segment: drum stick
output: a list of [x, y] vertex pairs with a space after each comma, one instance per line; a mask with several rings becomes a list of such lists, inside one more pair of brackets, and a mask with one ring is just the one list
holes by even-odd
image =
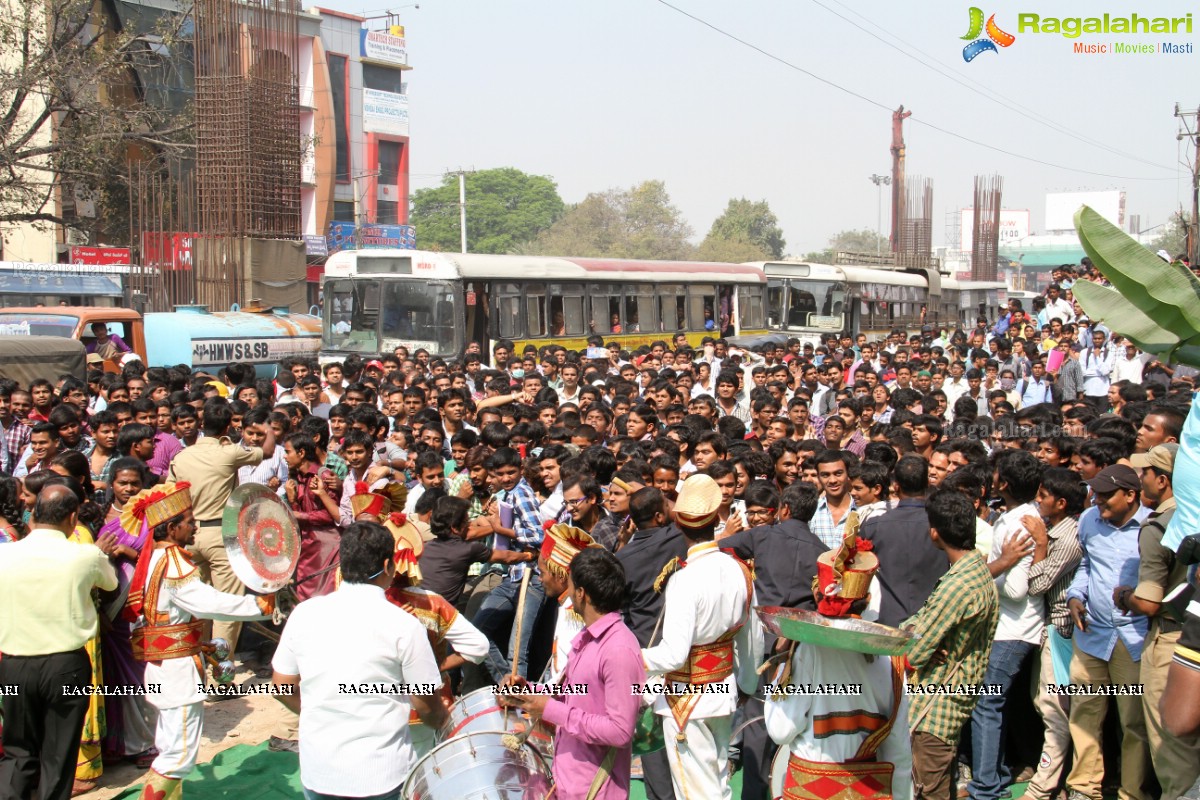
[[527, 590], [532, 570], [531, 566], [526, 566], [522, 576], [516, 613], [515, 640], [511, 670], [511, 674], [514, 678], [518, 676], [519, 668], [519, 659], [521, 644], [521, 636], [523, 624], [523, 613], [526, 601]]
[[252, 627], [259, 633], [277, 643], [280, 643], [280, 636], [260, 623], [252, 621], [247, 623], [250, 627]]

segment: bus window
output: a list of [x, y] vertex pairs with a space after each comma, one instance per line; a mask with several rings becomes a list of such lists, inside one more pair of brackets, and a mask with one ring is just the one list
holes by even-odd
[[686, 312], [686, 298], [682, 286], [673, 284], [658, 285], [658, 292], [660, 331], [681, 331], [687, 329]]
[[527, 320], [528, 336], [545, 336], [547, 332], [546, 325], [546, 292], [544, 284], [525, 284], [524, 289], [526, 296]]
[[503, 283], [493, 286], [493, 295], [495, 299], [495, 312], [498, 319], [498, 330], [500, 338], [515, 338], [521, 335], [522, 328], [520, 318], [520, 299], [519, 288], [516, 284], [508, 283]]
[[809, 315], [818, 313], [817, 299], [805, 284], [794, 283], [789, 285], [787, 320], [790, 327], [809, 326]]
[[334, 349], [361, 352], [378, 352], [380, 348], [376, 329], [378, 318], [380, 288], [378, 281], [346, 280], [326, 281], [325, 288], [327, 304], [331, 311], [326, 320], [330, 347]]
[[654, 286], [644, 285], [628, 287], [625, 298], [625, 308], [626, 332], [630, 333], [658, 331]]
[[690, 330], [717, 331], [717, 315], [719, 311], [716, 304], [716, 288], [711, 285], [693, 285], [688, 287], [688, 305], [690, 320]]
[[552, 284], [547, 288], [550, 299], [550, 336], [579, 336], [585, 333], [585, 320], [583, 296], [583, 286], [576, 284]]
[[590, 284], [589, 291], [591, 306], [591, 312], [589, 320], [589, 331], [596, 334], [623, 333], [621, 322], [621, 291], [619, 287], [607, 284]]
[[761, 286], [738, 286], [738, 295], [739, 326], [744, 329], [756, 329], [764, 327], [762, 303], [763, 293]]
[[786, 288], [782, 281], [772, 279], [768, 285], [766, 295], [766, 313], [768, 326], [774, 329], [779, 327], [782, 323], [783, 316], [784, 296]]

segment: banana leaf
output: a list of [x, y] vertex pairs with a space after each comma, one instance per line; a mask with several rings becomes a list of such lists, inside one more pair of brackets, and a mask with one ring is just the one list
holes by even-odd
[[1166, 263], [1089, 207], [1084, 206], [1075, 214], [1075, 223], [1081, 244], [1095, 265], [1121, 295], [1161, 326], [1182, 341], [1200, 331], [1200, 281], [1183, 265]]
[[1073, 287], [1074, 296], [1093, 321], [1103, 322], [1109, 329], [1134, 342], [1141, 350], [1164, 357], [1181, 344], [1180, 337], [1167, 330], [1114, 289], [1079, 279]]

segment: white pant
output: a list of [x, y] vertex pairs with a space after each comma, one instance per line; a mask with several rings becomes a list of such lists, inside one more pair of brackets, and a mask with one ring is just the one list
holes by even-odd
[[671, 714], [662, 717], [667, 751], [675, 797], [679, 800], [731, 800], [728, 754], [730, 744], [732, 715], [699, 719], [691, 718], [685, 726], [686, 741], [677, 741], [676, 736], [680, 730]]
[[204, 706], [202, 702], [166, 709], [159, 709], [155, 737], [155, 744], [159, 752], [152, 765], [152, 769], [165, 777], [181, 780], [192, 771], [198, 759], [203, 725]]

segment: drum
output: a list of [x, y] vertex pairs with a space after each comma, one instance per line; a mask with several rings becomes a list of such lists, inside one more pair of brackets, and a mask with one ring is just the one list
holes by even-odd
[[[462, 696], [449, 708], [447, 720], [438, 732], [438, 742], [444, 742], [463, 735], [483, 731], [493, 731], [521, 733], [529, 726], [529, 720], [520, 710], [501, 708], [491, 687], [486, 687]], [[544, 724], [538, 724], [527, 739], [547, 761], [553, 759], [553, 732]]]
[[404, 784], [401, 795], [404, 800], [546, 800], [551, 791], [552, 781], [549, 767], [528, 743], [515, 751], [506, 747], [502, 741], [503, 733], [498, 731], [480, 731], [459, 736], [443, 742], [417, 763]]

